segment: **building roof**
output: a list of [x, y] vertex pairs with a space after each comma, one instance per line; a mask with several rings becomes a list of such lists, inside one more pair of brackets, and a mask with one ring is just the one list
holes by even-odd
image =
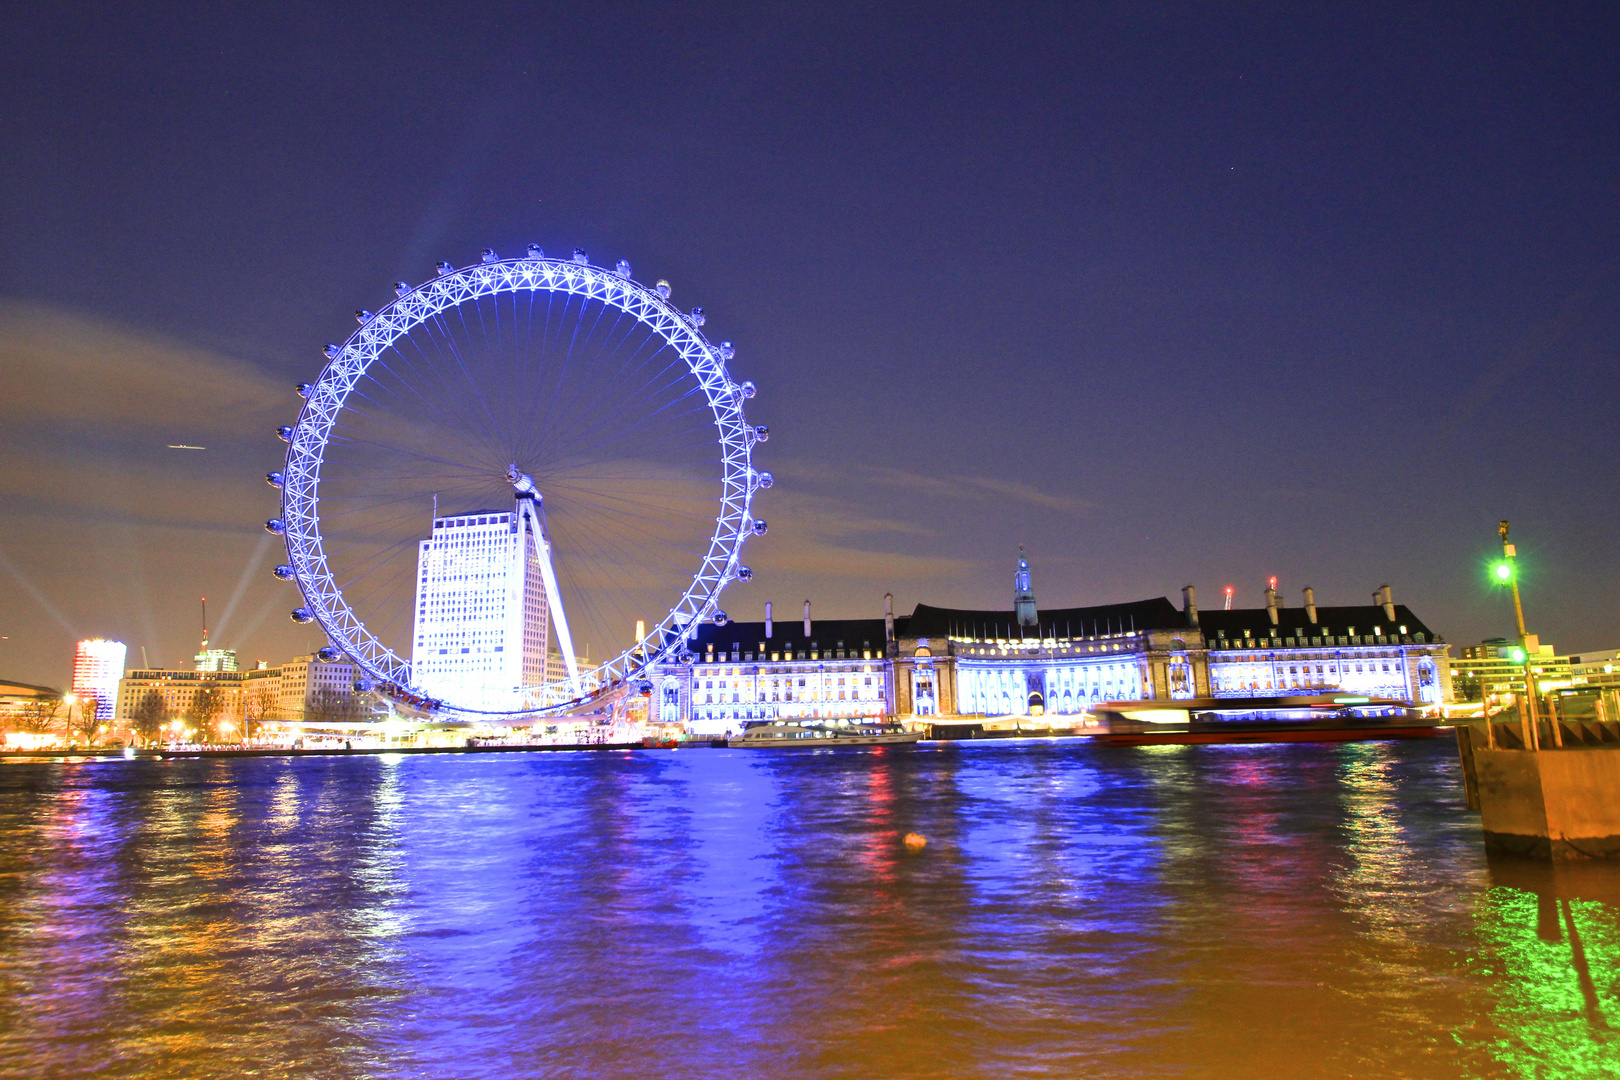
[[[1148, 630], [1182, 630], [1188, 625], [1181, 609], [1165, 597], [1132, 602], [1039, 611], [1039, 627], [1020, 628], [1013, 610], [945, 609], [919, 603], [910, 615], [895, 617], [896, 639], [969, 638], [991, 640], [1031, 637], [1081, 638]], [[1311, 624], [1303, 607], [1281, 608], [1274, 628], [1267, 608], [1199, 610], [1200, 629], [1210, 643], [1223, 631], [1228, 638], [1268, 636], [1274, 632], [1291, 637], [1296, 629], [1329, 630], [1335, 635], [1370, 634], [1376, 627], [1399, 633], [1399, 626], [1437, 641], [1435, 634], [1404, 605], [1395, 605], [1396, 619], [1391, 623], [1380, 604], [1339, 607], [1317, 606], [1317, 624]], [[839, 641], [848, 649], [884, 648], [885, 622], [881, 619], [813, 619], [809, 638], [803, 634], [802, 618], [773, 619], [771, 645], [784, 648], [814, 643], [820, 648], [836, 648]], [[698, 626], [691, 651], [702, 654], [713, 641], [717, 652], [728, 652], [734, 643], [740, 651], [755, 651], [766, 638], [764, 622], [731, 622], [722, 628], [706, 622]]]
[[1160, 598], [1099, 606], [1038, 610], [1039, 627], [1020, 628], [1013, 610], [978, 610], [938, 608], [923, 604], [917, 605], [911, 616], [896, 620], [896, 636], [903, 638], [972, 638], [989, 640], [1028, 637], [1089, 637], [1143, 630], [1181, 628], [1186, 625], [1182, 612], [1166, 598]]
[[504, 509], [482, 509], [446, 514], [440, 513], [434, 520], [438, 521], [468, 517], [504, 515], [509, 517], [514, 511], [510, 506]]
[[0, 696], [31, 699], [54, 699], [62, 697], [62, 692], [53, 688], [4, 680], [0, 680]]
[[729, 651], [734, 642], [739, 650], [756, 651], [760, 642], [768, 640], [772, 646], [780, 648], [796, 647], [813, 643], [819, 648], [835, 648], [842, 641], [846, 648], [883, 650], [885, 641], [884, 619], [812, 620], [810, 637], [804, 636], [802, 618], [773, 620], [771, 636], [767, 639], [763, 622], [730, 622], [722, 628], [709, 621], [699, 625], [693, 643], [688, 646], [694, 653], [705, 653], [710, 642], [714, 643], [716, 651]]
[[1207, 641], [1214, 640], [1222, 630], [1227, 638], [1242, 638], [1246, 629], [1253, 636], [1270, 636], [1274, 630], [1285, 636], [1292, 636], [1292, 632], [1299, 629], [1318, 634], [1325, 628], [1335, 635], [1349, 635], [1353, 626], [1357, 634], [1370, 634], [1376, 628], [1398, 633], [1401, 626], [1405, 626], [1409, 634], [1422, 633], [1433, 641], [1434, 633], [1404, 605], [1395, 605], [1396, 618], [1391, 622], [1381, 605], [1360, 605], [1340, 607], [1318, 606], [1316, 624], [1311, 624], [1304, 606], [1278, 609], [1278, 622], [1274, 628], [1267, 608], [1199, 610], [1200, 627]]

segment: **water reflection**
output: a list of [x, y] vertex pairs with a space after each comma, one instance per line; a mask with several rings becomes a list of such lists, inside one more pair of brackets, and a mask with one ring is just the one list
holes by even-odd
[[[1620, 870], [1485, 862], [1476, 819], [1462, 809], [1450, 744], [1124, 748], [1034, 742], [827, 752], [715, 751], [7, 764], [0, 772], [0, 1055], [7, 1076], [938, 1076], [1606, 1076], [1620, 1074]], [[921, 852], [903, 846], [908, 831], [929, 837]]]

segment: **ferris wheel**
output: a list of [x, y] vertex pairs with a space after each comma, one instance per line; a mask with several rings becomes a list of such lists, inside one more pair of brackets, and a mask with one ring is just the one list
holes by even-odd
[[265, 478], [282, 493], [281, 513], [264, 527], [285, 537], [288, 559], [274, 574], [297, 585], [304, 599], [290, 617], [320, 626], [331, 642], [321, 658], [347, 656], [360, 672], [356, 689], [373, 689], [430, 711], [523, 715], [561, 709], [636, 680], [647, 667], [683, 653], [697, 623], [728, 621], [718, 602], [726, 584], [753, 578], [740, 560], [744, 540], [768, 531], [752, 510], [753, 496], [774, 481], [752, 465], [753, 448], [770, 434], [743, 416], [755, 385], [731, 378], [732, 343], [705, 338], [703, 308], [675, 308], [668, 282], [639, 284], [623, 259], [611, 270], [592, 265], [582, 249], [561, 260], [530, 244], [525, 256], [507, 260], [486, 249], [480, 262], [459, 269], [441, 261], [436, 278], [418, 286], [397, 282], [394, 300], [376, 312], [356, 311], [359, 327], [345, 343], [327, 345], [319, 378], [296, 388], [305, 401], [295, 424], [277, 430], [288, 445], [284, 467]]

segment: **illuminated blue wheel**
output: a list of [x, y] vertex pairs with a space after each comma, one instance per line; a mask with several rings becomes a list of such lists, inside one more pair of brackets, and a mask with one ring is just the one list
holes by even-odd
[[276, 575], [296, 582], [304, 597], [293, 618], [316, 622], [370, 683], [394, 695], [452, 711], [517, 714], [555, 710], [629, 681], [680, 647], [693, 623], [716, 617], [722, 588], [753, 575], [739, 560], [744, 539], [765, 531], [750, 509], [754, 493], [772, 480], [752, 467], [752, 448], [769, 434], [744, 420], [753, 385], [732, 380], [731, 345], [704, 337], [702, 308], [684, 312], [671, 305], [669, 284], [640, 285], [622, 261], [614, 271], [591, 265], [580, 250], [570, 259], [545, 258], [533, 245], [527, 257], [502, 260], [489, 250], [481, 262], [458, 270], [441, 262], [438, 277], [419, 286], [396, 285], [396, 299], [376, 312], [356, 312], [360, 328], [343, 344], [326, 347], [328, 362], [316, 381], [297, 387], [306, 401], [295, 425], [277, 432], [288, 444], [284, 468], [265, 478], [282, 491], [282, 513], [265, 527], [285, 536], [289, 560]]

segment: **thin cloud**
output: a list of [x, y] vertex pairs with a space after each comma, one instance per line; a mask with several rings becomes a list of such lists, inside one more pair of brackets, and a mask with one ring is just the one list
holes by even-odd
[[1594, 269], [1576, 290], [1566, 296], [1553, 317], [1531, 327], [1511, 346], [1503, 351], [1466, 392], [1451, 418], [1442, 425], [1436, 435], [1436, 443], [1443, 443], [1465, 427], [1519, 374], [1544, 359], [1548, 354], [1568, 340], [1583, 323], [1596, 298], [1607, 286], [1620, 262], [1610, 260]]
[[1094, 506], [1085, 500], [1069, 496], [1053, 495], [1022, 482], [1000, 478], [957, 475], [948, 479], [923, 475], [905, 470], [883, 467], [866, 467], [859, 471], [867, 477], [878, 482], [945, 497], [974, 499], [986, 493], [1071, 514], [1078, 514]]
[[239, 435], [245, 427], [286, 413], [287, 388], [256, 367], [241, 360], [73, 312], [12, 300], [0, 300], [0, 377], [9, 390], [0, 401], [0, 416], [9, 427], [54, 430], [65, 424], [79, 429], [118, 433], [149, 431], [154, 447], [197, 443], [196, 434]]

